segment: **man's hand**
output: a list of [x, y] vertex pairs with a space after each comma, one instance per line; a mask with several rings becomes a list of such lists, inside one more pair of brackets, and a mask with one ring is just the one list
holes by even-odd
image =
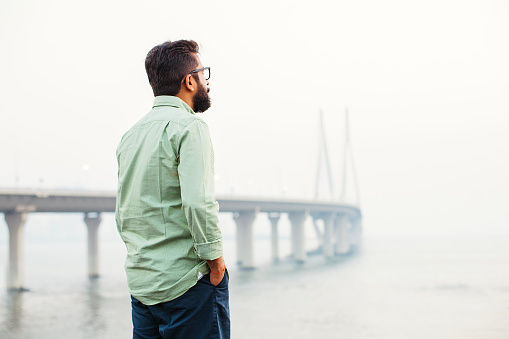
[[214, 260], [207, 260], [207, 264], [208, 264], [211, 271], [210, 276], [210, 282], [215, 286], [217, 286], [222, 280], [224, 276], [225, 272], [225, 264], [223, 260], [222, 256]]

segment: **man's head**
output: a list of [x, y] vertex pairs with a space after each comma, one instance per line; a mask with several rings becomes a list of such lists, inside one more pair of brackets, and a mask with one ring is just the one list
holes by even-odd
[[165, 95], [178, 96], [192, 108], [196, 112], [203, 112], [210, 107], [210, 99], [208, 95], [208, 82], [204, 73], [209, 71], [204, 68], [198, 55], [199, 51], [198, 44], [191, 40], [179, 40], [172, 42], [168, 41], [162, 44], [156, 46], [149, 51], [145, 60], [145, 66], [147, 74], [155, 96]]

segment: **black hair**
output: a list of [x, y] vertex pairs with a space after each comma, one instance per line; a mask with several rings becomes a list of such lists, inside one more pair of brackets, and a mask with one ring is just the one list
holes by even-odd
[[145, 59], [145, 67], [150, 84], [153, 90], [154, 96], [165, 95], [175, 96], [180, 91], [182, 79], [199, 65], [195, 55], [199, 53], [199, 48], [197, 43], [192, 40], [179, 40], [174, 42], [168, 41], [156, 46], [150, 50]]

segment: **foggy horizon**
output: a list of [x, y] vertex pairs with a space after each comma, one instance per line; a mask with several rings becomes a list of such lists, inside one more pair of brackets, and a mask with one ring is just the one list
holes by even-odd
[[[0, 187], [79, 188], [90, 190], [116, 190], [116, 148], [123, 133], [150, 110], [153, 97], [144, 69], [144, 56], [153, 46], [169, 39], [192, 38], [200, 44], [203, 64], [212, 67], [210, 83], [212, 107], [201, 116], [209, 126], [214, 146], [218, 194], [280, 195], [284, 187], [285, 196], [313, 198], [319, 142], [318, 116], [322, 109], [336, 195], [340, 192], [344, 131], [344, 110], [349, 109], [351, 138], [366, 228], [375, 223], [377, 228], [446, 231], [476, 231], [480, 222], [486, 230], [505, 232], [509, 223], [509, 161], [506, 155], [509, 149], [509, 80], [509, 46], [509, 5], [499, 1], [434, 1], [422, 3], [364, 1], [360, 3], [316, 1], [310, 7], [307, 2], [260, 2], [256, 6], [231, 2], [198, 2], [192, 5], [153, 2], [159, 11], [142, 5], [92, 2], [85, 4], [72, 4], [58, 0], [50, 2], [5, 2], [0, 5], [0, 39], [4, 52], [0, 57], [2, 99], [1, 103], [0, 148], [3, 155], [0, 170]], [[187, 16], [168, 13], [192, 13]]]

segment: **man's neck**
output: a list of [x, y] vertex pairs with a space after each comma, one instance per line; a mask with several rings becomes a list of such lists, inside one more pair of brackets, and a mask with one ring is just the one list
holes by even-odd
[[192, 97], [187, 93], [181, 91], [176, 95], [175, 96], [179, 98], [183, 101], [194, 111], [193, 102]]

